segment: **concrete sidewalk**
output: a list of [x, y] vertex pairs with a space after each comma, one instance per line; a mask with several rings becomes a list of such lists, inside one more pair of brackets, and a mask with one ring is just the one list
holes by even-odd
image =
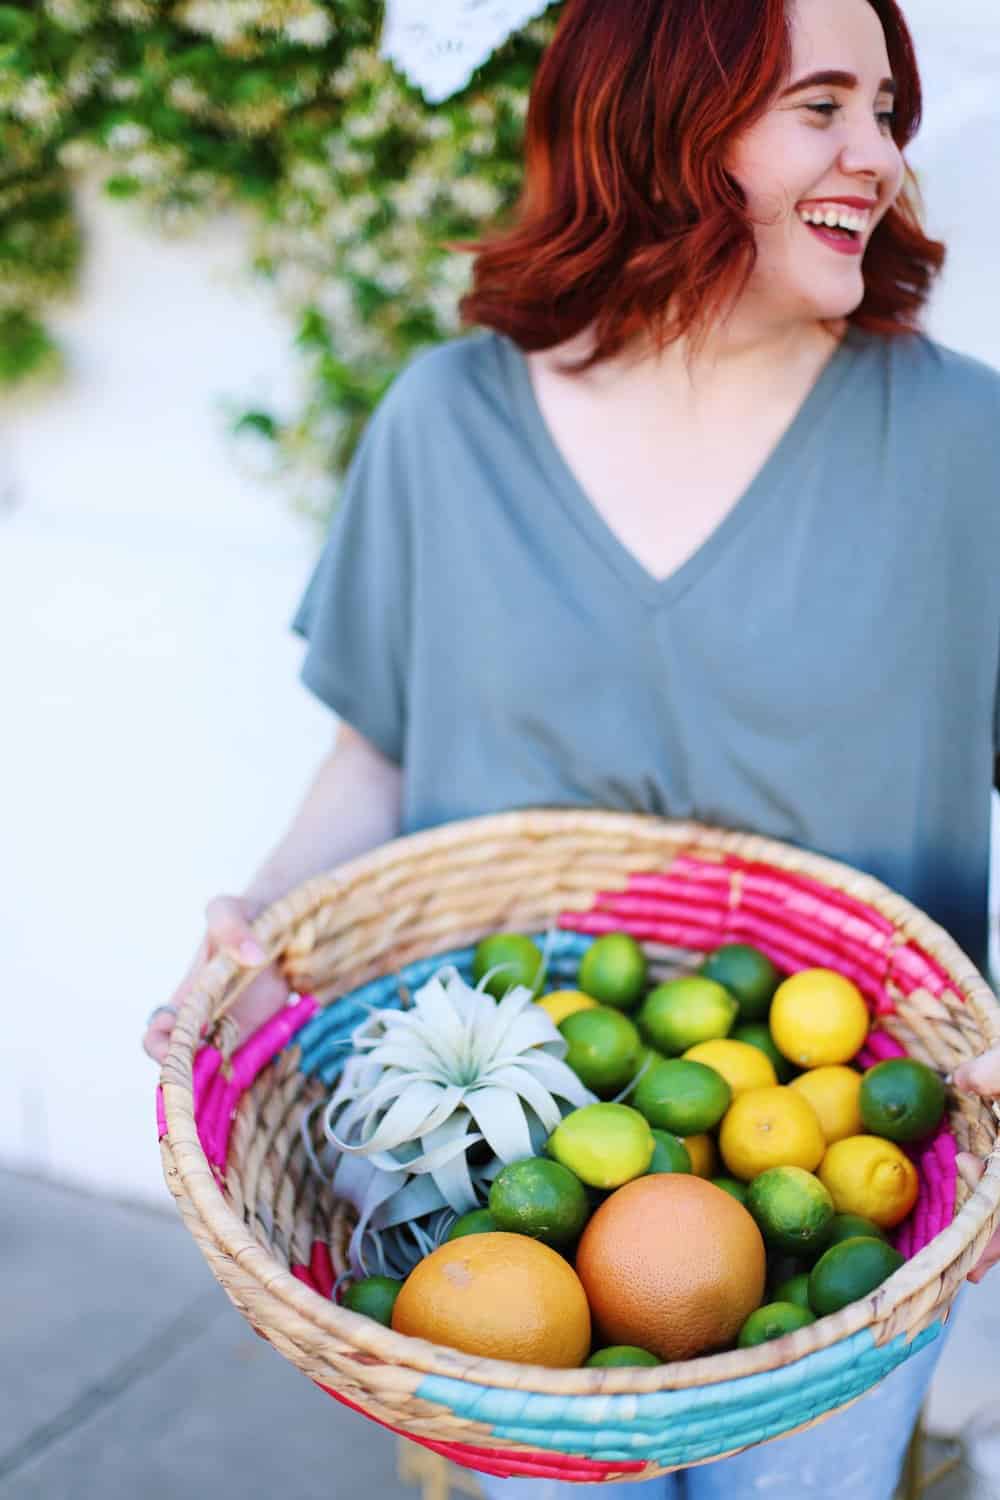
[[[5, 1210], [0, 1229], [0, 1302], [3, 1357], [0, 1366], [0, 1500], [350, 1500], [416, 1500], [418, 1490], [400, 1483], [394, 1437], [325, 1396], [253, 1332], [219, 1288], [165, 1195], [164, 1210], [128, 1206], [0, 1171]], [[1000, 1393], [1000, 1271], [966, 1297], [936, 1379], [929, 1412], [932, 1432], [955, 1433]], [[988, 1482], [958, 1468], [926, 1492], [928, 1500], [994, 1500]], [[947, 1445], [931, 1443], [928, 1464], [946, 1455]]]

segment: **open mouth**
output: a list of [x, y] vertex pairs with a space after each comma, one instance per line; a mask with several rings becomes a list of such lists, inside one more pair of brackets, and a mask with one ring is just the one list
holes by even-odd
[[861, 231], [838, 226], [818, 225], [801, 220], [803, 227], [829, 247], [843, 254], [861, 255], [864, 245], [864, 237]]

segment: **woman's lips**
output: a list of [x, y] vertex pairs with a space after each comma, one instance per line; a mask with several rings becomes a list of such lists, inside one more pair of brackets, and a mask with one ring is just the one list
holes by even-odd
[[858, 257], [862, 255], [864, 250], [864, 241], [860, 235], [850, 236], [844, 234], [838, 235], [826, 227], [802, 223], [805, 229], [832, 249], [843, 255]]

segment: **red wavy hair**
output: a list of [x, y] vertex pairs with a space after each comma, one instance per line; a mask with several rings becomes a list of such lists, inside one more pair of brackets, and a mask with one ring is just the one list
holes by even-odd
[[[763, 115], [787, 81], [793, 55], [787, 0], [569, 0], [534, 80], [526, 127], [524, 188], [511, 227], [457, 248], [475, 253], [472, 287], [459, 306], [464, 323], [493, 327], [527, 350], [549, 349], [594, 324], [595, 340], [590, 356], [571, 367], [582, 371], [617, 353], [641, 330], [651, 334], [659, 347], [686, 335], [696, 350], [712, 324], [740, 295], [756, 263], [755, 239], [743, 192], [723, 166], [734, 139]], [[874, 232], [864, 261], [865, 297], [847, 321], [886, 335], [912, 334], [946, 254], [945, 245], [926, 237], [921, 227], [919, 188], [908, 165], [903, 190]], [[893, 137], [903, 149], [921, 124], [922, 90], [911, 34], [895, 0], [868, 0], [881, 20], [897, 91]]]

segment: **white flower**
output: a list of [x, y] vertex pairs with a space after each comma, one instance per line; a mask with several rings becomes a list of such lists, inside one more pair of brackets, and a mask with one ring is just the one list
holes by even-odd
[[148, 140], [148, 132], [140, 123], [134, 122], [121, 122], [113, 126], [106, 138], [108, 146], [115, 150], [132, 150], [142, 145]]
[[283, 28], [284, 34], [290, 42], [305, 46], [322, 47], [332, 38], [334, 31], [332, 22], [325, 12], [316, 6], [303, 14], [286, 21]]
[[44, 78], [36, 76], [27, 80], [10, 101], [8, 107], [15, 116], [31, 124], [44, 124], [55, 121], [58, 116], [60, 108], [59, 97]]

